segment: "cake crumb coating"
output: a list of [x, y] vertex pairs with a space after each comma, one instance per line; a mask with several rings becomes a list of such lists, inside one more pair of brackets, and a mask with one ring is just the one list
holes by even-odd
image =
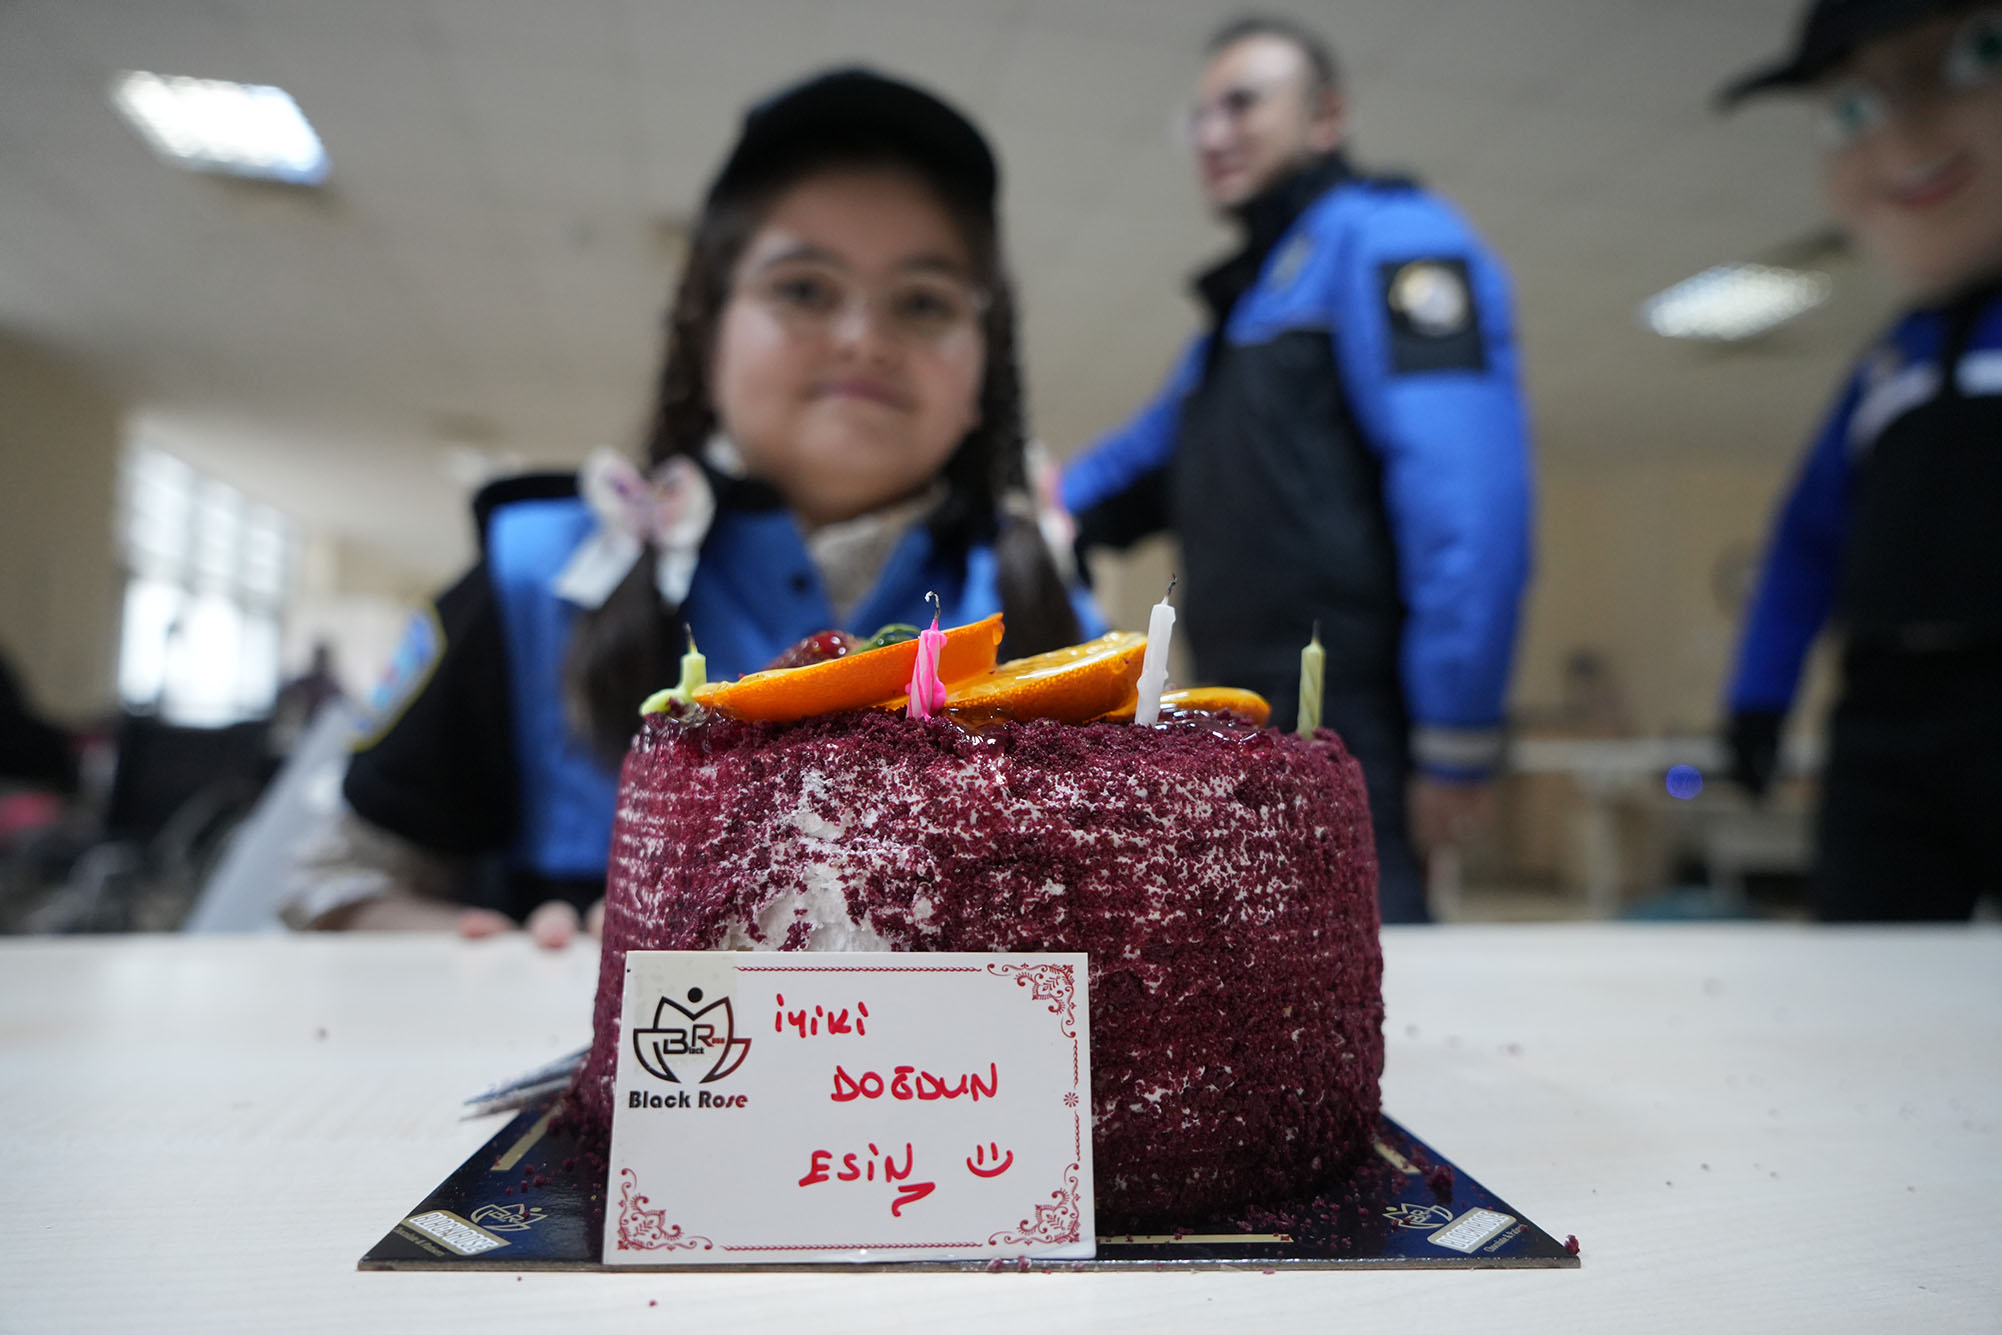
[[651, 715], [625, 761], [612, 849], [592, 1052], [571, 1094], [584, 1126], [608, 1128], [627, 949], [1078, 951], [1090, 956], [1093, 1147], [1101, 1228], [1226, 1216], [1250, 1204], [1295, 1199], [1337, 1179], [1374, 1138], [1383, 1054], [1381, 967], [1373, 844], [1361, 771], [1330, 730], [1306, 740], [1210, 713], [1169, 717], [1157, 726], [1002, 721], [971, 727], [868, 710], [780, 725]]

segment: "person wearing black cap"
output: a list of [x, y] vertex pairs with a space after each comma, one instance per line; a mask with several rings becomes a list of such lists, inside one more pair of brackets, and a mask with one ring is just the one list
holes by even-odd
[[1865, 251], [1909, 293], [1914, 305], [1861, 359], [1818, 436], [1779, 515], [1743, 635], [1728, 699], [1734, 774], [1756, 796], [1775, 773], [1780, 733], [1811, 642], [1830, 619], [1843, 633], [1842, 678], [1822, 787], [1813, 906], [1827, 920], [1947, 920], [1968, 918], [1981, 894], [2002, 891], [2002, 494], [2002, 5], [1914, 0], [1819, 0], [1807, 9], [1794, 53], [1725, 87], [1719, 99], [1727, 107], [1764, 92], [1801, 91], [1817, 99], [1827, 150], [1823, 186], [1833, 213]]
[[[718, 678], [755, 671], [819, 632], [929, 621], [935, 592], [947, 625], [1005, 613], [1004, 655], [1029, 655], [1099, 633], [1096, 612], [1057, 575], [1028, 485], [1013, 306], [997, 228], [998, 167], [982, 135], [965, 117], [925, 90], [852, 68], [818, 76], [756, 105], [708, 191], [673, 307], [643, 469], [602, 451], [579, 474], [520, 477], [486, 487], [476, 502], [482, 562], [416, 619], [344, 780], [350, 815], [314, 853], [285, 913], [296, 926], [445, 927], [480, 936], [524, 920], [546, 944], [566, 942], [603, 888], [618, 767], [648, 695], [672, 683], [689, 634]], [[466, 878], [473, 863], [500, 864], [482, 896]]]
[[1454, 847], [1485, 809], [1486, 782], [1501, 762], [1503, 709], [1530, 557], [1529, 433], [1518, 378], [1509, 281], [1500, 263], [1453, 206], [1402, 178], [1361, 176], [1345, 156], [1346, 104], [1331, 51], [1291, 19], [1243, 18], [1213, 36], [1188, 129], [1207, 201], [1242, 232], [1243, 249], [1195, 281], [1211, 330], [1189, 342], [1161, 395], [1068, 467], [1062, 498], [1077, 517], [1079, 548], [1124, 546], [1165, 527], [1181, 539], [1182, 618], [1199, 678], [1258, 690], [1288, 726], [1296, 708], [1301, 650], [1318, 624], [1326, 655], [1322, 716], [1361, 763], [1369, 791], [1384, 921], [1428, 919], [1421, 855]]

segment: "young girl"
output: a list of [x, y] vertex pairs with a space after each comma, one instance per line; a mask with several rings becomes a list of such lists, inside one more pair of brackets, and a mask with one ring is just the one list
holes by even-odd
[[416, 622], [343, 785], [351, 814], [310, 863], [286, 916], [297, 926], [452, 929], [479, 936], [525, 921], [545, 944], [566, 942], [603, 886], [619, 761], [647, 694], [672, 683], [689, 633], [717, 678], [759, 670], [804, 638], [836, 626], [865, 636], [885, 623], [929, 621], [928, 592], [939, 596], [947, 625], [1005, 613], [1004, 658], [1040, 652], [1098, 632], [1096, 613], [1066, 589], [1043, 542], [1025, 474], [1023, 412], [1012, 303], [997, 233], [995, 160], [978, 131], [951, 107], [908, 85], [854, 69], [816, 77], [757, 106], [708, 193], [672, 312], [645, 472], [600, 455], [580, 475], [522, 477], [488, 487], [475, 502], [484, 559]]

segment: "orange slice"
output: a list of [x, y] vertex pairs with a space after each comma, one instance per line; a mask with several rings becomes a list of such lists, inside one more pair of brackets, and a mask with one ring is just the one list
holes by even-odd
[[1135, 632], [1116, 632], [1088, 642], [1001, 664], [984, 676], [948, 685], [950, 712], [974, 718], [1047, 719], [1079, 724], [1097, 717], [1131, 695], [1142, 666], [1147, 637]]
[[[1230, 713], [1261, 727], [1269, 721], [1270, 704], [1257, 693], [1239, 688], [1221, 687], [1203, 687], [1167, 692], [1161, 696], [1162, 714], [1169, 715], [1179, 712]], [[1117, 708], [1100, 717], [1100, 721], [1131, 723], [1137, 707], [1137, 692], [1134, 692]]]
[[[919, 642], [915, 639], [802, 667], [755, 672], [733, 681], [711, 683], [695, 691], [695, 703], [741, 719], [770, 722], [786, 722], [876, 705], [885, 698], [907, 690], [916, 662]], [[976, 623], [949, 629], [940, 656], [940, 676], [951, 692], [954, 683], [992, 670], [1003, 631], [1002, 618], [996, 614]]]

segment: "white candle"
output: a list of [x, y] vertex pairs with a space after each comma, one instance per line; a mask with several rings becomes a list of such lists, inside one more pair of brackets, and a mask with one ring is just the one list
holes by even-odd
[[1141, 671], [1137, 686], [1136, 725], [1152, 725], [1158, 721], [1161, 698], [1167, 682], [1169, 654], [1175, 611], [1169, 601], [1175, 582], [1172, 577], [1168, 592], [1152, 609]]

